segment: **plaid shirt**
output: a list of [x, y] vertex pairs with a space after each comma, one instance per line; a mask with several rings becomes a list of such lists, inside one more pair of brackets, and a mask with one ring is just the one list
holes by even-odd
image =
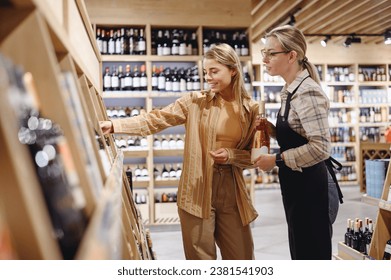
[[[177, 201], [178, 207], [197, 217], [209, 218], [211, 211], [211, 205], [213, 166], [214, 162], [208, 152], [216, 148], [216, 128], [222, 104], [220, 96], [208, 91], [190, 92], [179, 98], [173, 103], [160, 110], [153, 110], [149, 113], [129, 118], [112, 120], [115, 133], [125, 133], [144, 136], [156, 133], [172, 126], [185, 125], [186, 133], [182, 173], [179, 183]], [[243, 225], [247, 225], [258, 216], [248, 193], [242, 172], [244, 168], [252, 167], [251, 162], [251, 146], [254, 133], [254, 124], [258, 111], [258, 104], [251, 100], [243, 100], [243, 113], [240, 118], [240, 124], [242, 132], [242, 137], [235, 149], [228, 148], [229, 159], [226, 164], [232, 164], [234, 176], [237, 185], [236, 194], [239, 211]]]
[[[329, 108], [329, 100], [319, 85], [309, 77], [301, 85], [291, 99], [291, 108], [289, 112], [288, 119], [289, 127], [302, 136], [308, 139], [308, 143], [302, 146], [285, 151], [283, 154], [285, 164], [293, 170], [300, 171], [304, 168], [312, 166], [328, 158], [331, 152], [330, 135], [328, 120]], [[285, 106], [288, 94], [293, 92], [294, 90], [305, 77], [309, 75], [308, 71], [304, 69], [289, 86], [285, 85], [281, 93], [281, 115], [283, 115], [285, 110]]]

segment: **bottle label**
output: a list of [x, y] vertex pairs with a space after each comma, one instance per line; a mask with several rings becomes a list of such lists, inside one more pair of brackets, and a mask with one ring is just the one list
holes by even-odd
[[152, 77], [151, 83], [152, 85], [152, 87], [157, 87], [158, 85], [158, 77]]
[[118, 88], [119, 86], [119, 81], [118, 76], [113, 76], [111, 80], [111, 84], [113, 88]]
[[139, 41], [138, 44], [138, 50], [141, 51], [146, 51], [146, 45], [145, 41]]
[[111, 86], [111, 77], [109, 76], [105, 76], [104, 79], [104, 87], [106, 88], [110, 88]]
[[390, 244], [386, 244], [384, 252], [391, 254], [391, 245]]
[[140, 80], [140, 86], [143, 87], [147, 87], [147, 77], [141, 77]]
[[141, 82], [139, 77], [134, 77], [133, 80], [133, 87], [138, 89], [140, 86]]
[[255, 162], [255, 161], [259, 156], [264, 154], [268, 154], [268, 148], [267, 146], [263, 146], [259, 148], [252, 148], [251, 153], [251, 161], [254, 162]]
[[108, 50], [109, 54], [111, 54], [115, 53], [115, 46], [114, 41], [110, 41], [108, 45]]
[[124, 81], [124, 85], [125, 87], [129, 87], [132, 86], [132, 78], [130, 77], [125, 77]]

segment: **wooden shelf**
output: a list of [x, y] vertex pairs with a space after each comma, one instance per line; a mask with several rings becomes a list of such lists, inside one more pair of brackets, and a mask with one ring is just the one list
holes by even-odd
[[338, 253], [337, 258], [341, 260], [365, 260], [366, 258], [366, 256], [343, 243], [344, 242], [339, 242], [338, 245]]
[[[0, 31], [0, 52], [17, 67], [31, 73], [34, 79], [41, 115], [51, 120], [60, 126], [69, 145], [70, 153], [69, 157], [73, 159], [72, 175], [79, 180], [78, 198], [85, 201], [85, 213], [87, 221], [87, 228], [83, 236], [76, 255], [76, 259], [152, 259], [147, 249], [145, 233], [130, 193], [129, 185], [123, 170], [123, 153], [115, 148], [113, 137], [103, 135], [98, 121], [108, 119], [101, 95], [101, 58], [97, 51], [96, 43], [83, 0], [59, 1], [39, 0], [11, 1], [13, 5], [9, 8], [1, 9], [2, 27]], [[53, 235], [53, 227], [40, 183], [28, 148], [18, 141], [19, 120], [15, 113], [19, 108], [15, 108], [15, 102], [10, 103], [8, 84], [0, 83], [0, 143], [3, 148], [0, 164], [0, 179], [3, 185], [0, 189], [0, 204], [5, 207], [4, 217], [11, 233], [17, 257], [21, 259], [63, 259], [58, 240]], [[106, 173], [105, 164], [112, 166]], [[148, 152], [143, 152], [140, 157], [148, 156]], [[97, 139], [101, 139], [102, 148], [98, 144]]]
[[98, 203], [85, 234], [76, 258], [85, 260], [88, 259], [100, 260], [113, 259], [117, 259], [121, 258], [121, 245], [121, 219], [119, 218], [122, 214], [121, 203], [121, 190], [122, 188], [121, 175], [123, 171], [123, 154], [119, 153], [116, 158], [112, 167], [110, 174], [105, 183], [104, 190]]

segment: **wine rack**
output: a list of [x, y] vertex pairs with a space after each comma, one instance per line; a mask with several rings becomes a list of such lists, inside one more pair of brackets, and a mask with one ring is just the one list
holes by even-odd
[[[4, 24], [0, 32], [0, 55], [24, 73], [29, 72], [34, 79], [35, 89], [41, 114], [60, 126], [69, 145], [69, 157], [73, 159], [75, 174], [79, 179], [80, 191], [77, 197], [85, 199], [84, 211], [87, 222], [86, 229], [74, 255], [74, 259], [152, 259], [151, 240], [146, 234], [124, 171], [122, 151], [116, 148], [113, 137], [102, 135], [98, 121], [107, 119], [106, 110], [101, 96], [100, 65], [100, 57], [83, 0], [72, 0], [59, 2], [26, 0], [26, 1], [9, 1], [10, 5], [0, 8], [0, 15]], [[5, 185], [0, 188], [1, 217], [12, 237], [15, 259], [63, 259], [64, 256], [54, 235], [50, 209], [46, 207], [44, 197], [34, 164], [30, 157], [28, 149], [18, 141], [19, 118], [16, 112], [20, 109], [12, 99], [11, 93], [15, 88], [16, 81], [9, 80], [2, 72], [0, 82], [0, 143], [3, 148], [2, 154], [0, 179]], [[63, 171], [69, 172], [64, 164]]]

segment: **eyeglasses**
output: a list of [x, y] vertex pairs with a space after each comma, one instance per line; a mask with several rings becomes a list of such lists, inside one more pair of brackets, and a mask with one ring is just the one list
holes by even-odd
[[290, 52], [291, 51], [287, 51], [271, 52], [267, 51], [264, 49], [262, 49], [261, 52], [262, 57], [268, 60], [272, 59], [275, 55], [282, 53], [286, 53], [285, 54]]

